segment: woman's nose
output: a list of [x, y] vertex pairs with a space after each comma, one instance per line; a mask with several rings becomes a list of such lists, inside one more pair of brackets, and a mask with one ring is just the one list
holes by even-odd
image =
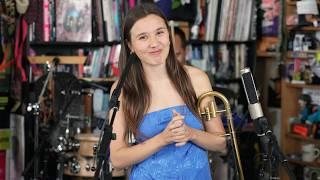
[[159, 43], [159, 41], [157, 37], [156, 36], [152, 36], [151, 38], [150, 36], [149, 43], [150, 47], [156, 47]]

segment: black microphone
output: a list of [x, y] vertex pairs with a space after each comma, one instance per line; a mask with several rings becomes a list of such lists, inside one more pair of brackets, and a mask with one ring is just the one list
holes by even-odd
[[248, 103], [248, 107], [250, 115], [252, 119], [256, 119], [260, 118], [264, 116], [263, 113], [256, 88], [252, 74], [249, 68], [245, 68], [240, 70], [241, 76], [241, 78], [245, 92], [247, 99]]
[[248, 107], [250, 115], [253, 120], [254, 128], [260, 141], [260, 146], [262, 149], [263, 156], [263, 160], [266, 164], [259, 172], [259, 176], [265, 179], [273, 179], [278, 178], [278, 172], [276, 171], [278, 166], [277, 162], [280, 162], [287, 172], [291, 180], [295, 180], [296, 179], [294, 174], [288, 165], [288, 161], [284, 155], [281, 151], [279, 146], [277, 140], [273, 134], [269, 123], [266, 117], [264, 117], [263, 113], [256, 88], [252, 74], [249, 68], [245, 68], [240, 70], [241, 78], [247, 99], [248, 103]]

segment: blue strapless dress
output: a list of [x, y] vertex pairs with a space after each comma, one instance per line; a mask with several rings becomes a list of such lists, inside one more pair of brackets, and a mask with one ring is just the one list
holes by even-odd
[[[177, 148], [174, 143], [166, 146], [140, 163], [133, 165], [130, 174], [130, 180], [211, 180], [210, 170], [208, 160], [207, 151], [204, 149], [191, 142], [189, 142], [184, 145]], [[163, 109], [161, 110], [149, 113], [144, 116], [139, 129], [143, 136], [137, 137], [136, 138], [138, 144], [162, 132], [172, 118], [172, 110], [174, 109], [185, 117], [185, 123], [190, 127], [203, 130], [203, 127], [201, 123], [191, 112], [186, 105], [181, 105]]]

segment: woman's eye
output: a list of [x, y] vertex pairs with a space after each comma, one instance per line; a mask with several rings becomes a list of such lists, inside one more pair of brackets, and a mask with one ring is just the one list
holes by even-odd
[[139, 36], [138, 39], [140, 40], [144, 40], [148, 38], [145, 36]]
[[164, 31], [158, 31], [157, 34], [158, 35], [164, 34]]

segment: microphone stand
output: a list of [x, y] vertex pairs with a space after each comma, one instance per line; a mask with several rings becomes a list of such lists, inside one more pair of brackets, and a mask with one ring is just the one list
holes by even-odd
[[253, 120], [255, 131], [260, 141], [260, 147], [262, 148], [263, 154], [263, 161], [268, 164], [266, 168], [270, 171], [269, 172], [268, 174], [264, 168], [263, 168], [259, 170], [259, 177], [260, 177], [265, 180], [275, 179], [279, 179], [279, 175], [277, 171], [279, 163], [283, 166], [287, 173], [290, 179], [291, 180], [296, 180], [296, 178], [289, 167], [288, 161], [281, 151], [277, 141], [272, 131], [268, 122], [267, 118], [263, 116]]
[[111, 141], [116, 139], [116, 134], [112, 133], [112, 128], [116, 113], [119, 110], [120, 102], [118, 99], [120, 95], [124, 80], [125, 80], [128, 74], [132, 64], [136, 61], [136, 57], [137, 58], [135, 54], [130, 54], [128, 61], [116, 87], [111, 96], [110, 103], [109, 101], [110, 110], [113, 109], [111, 119], [109, 124], [106, 120], [103, 124], [102, 129], [99, 140], [98, 151], [96, 156], [97, 160], [97, 167], [92, 167], [91, 171], [95, 171], [94, 178], [94, 179], [98, 180], [100, 176], [102, 180], [111, 180], [112, 178], [112, 173], [110, 169], [111, 169], [109, 163], [109, 156], [110, 152], [109, 149]]

